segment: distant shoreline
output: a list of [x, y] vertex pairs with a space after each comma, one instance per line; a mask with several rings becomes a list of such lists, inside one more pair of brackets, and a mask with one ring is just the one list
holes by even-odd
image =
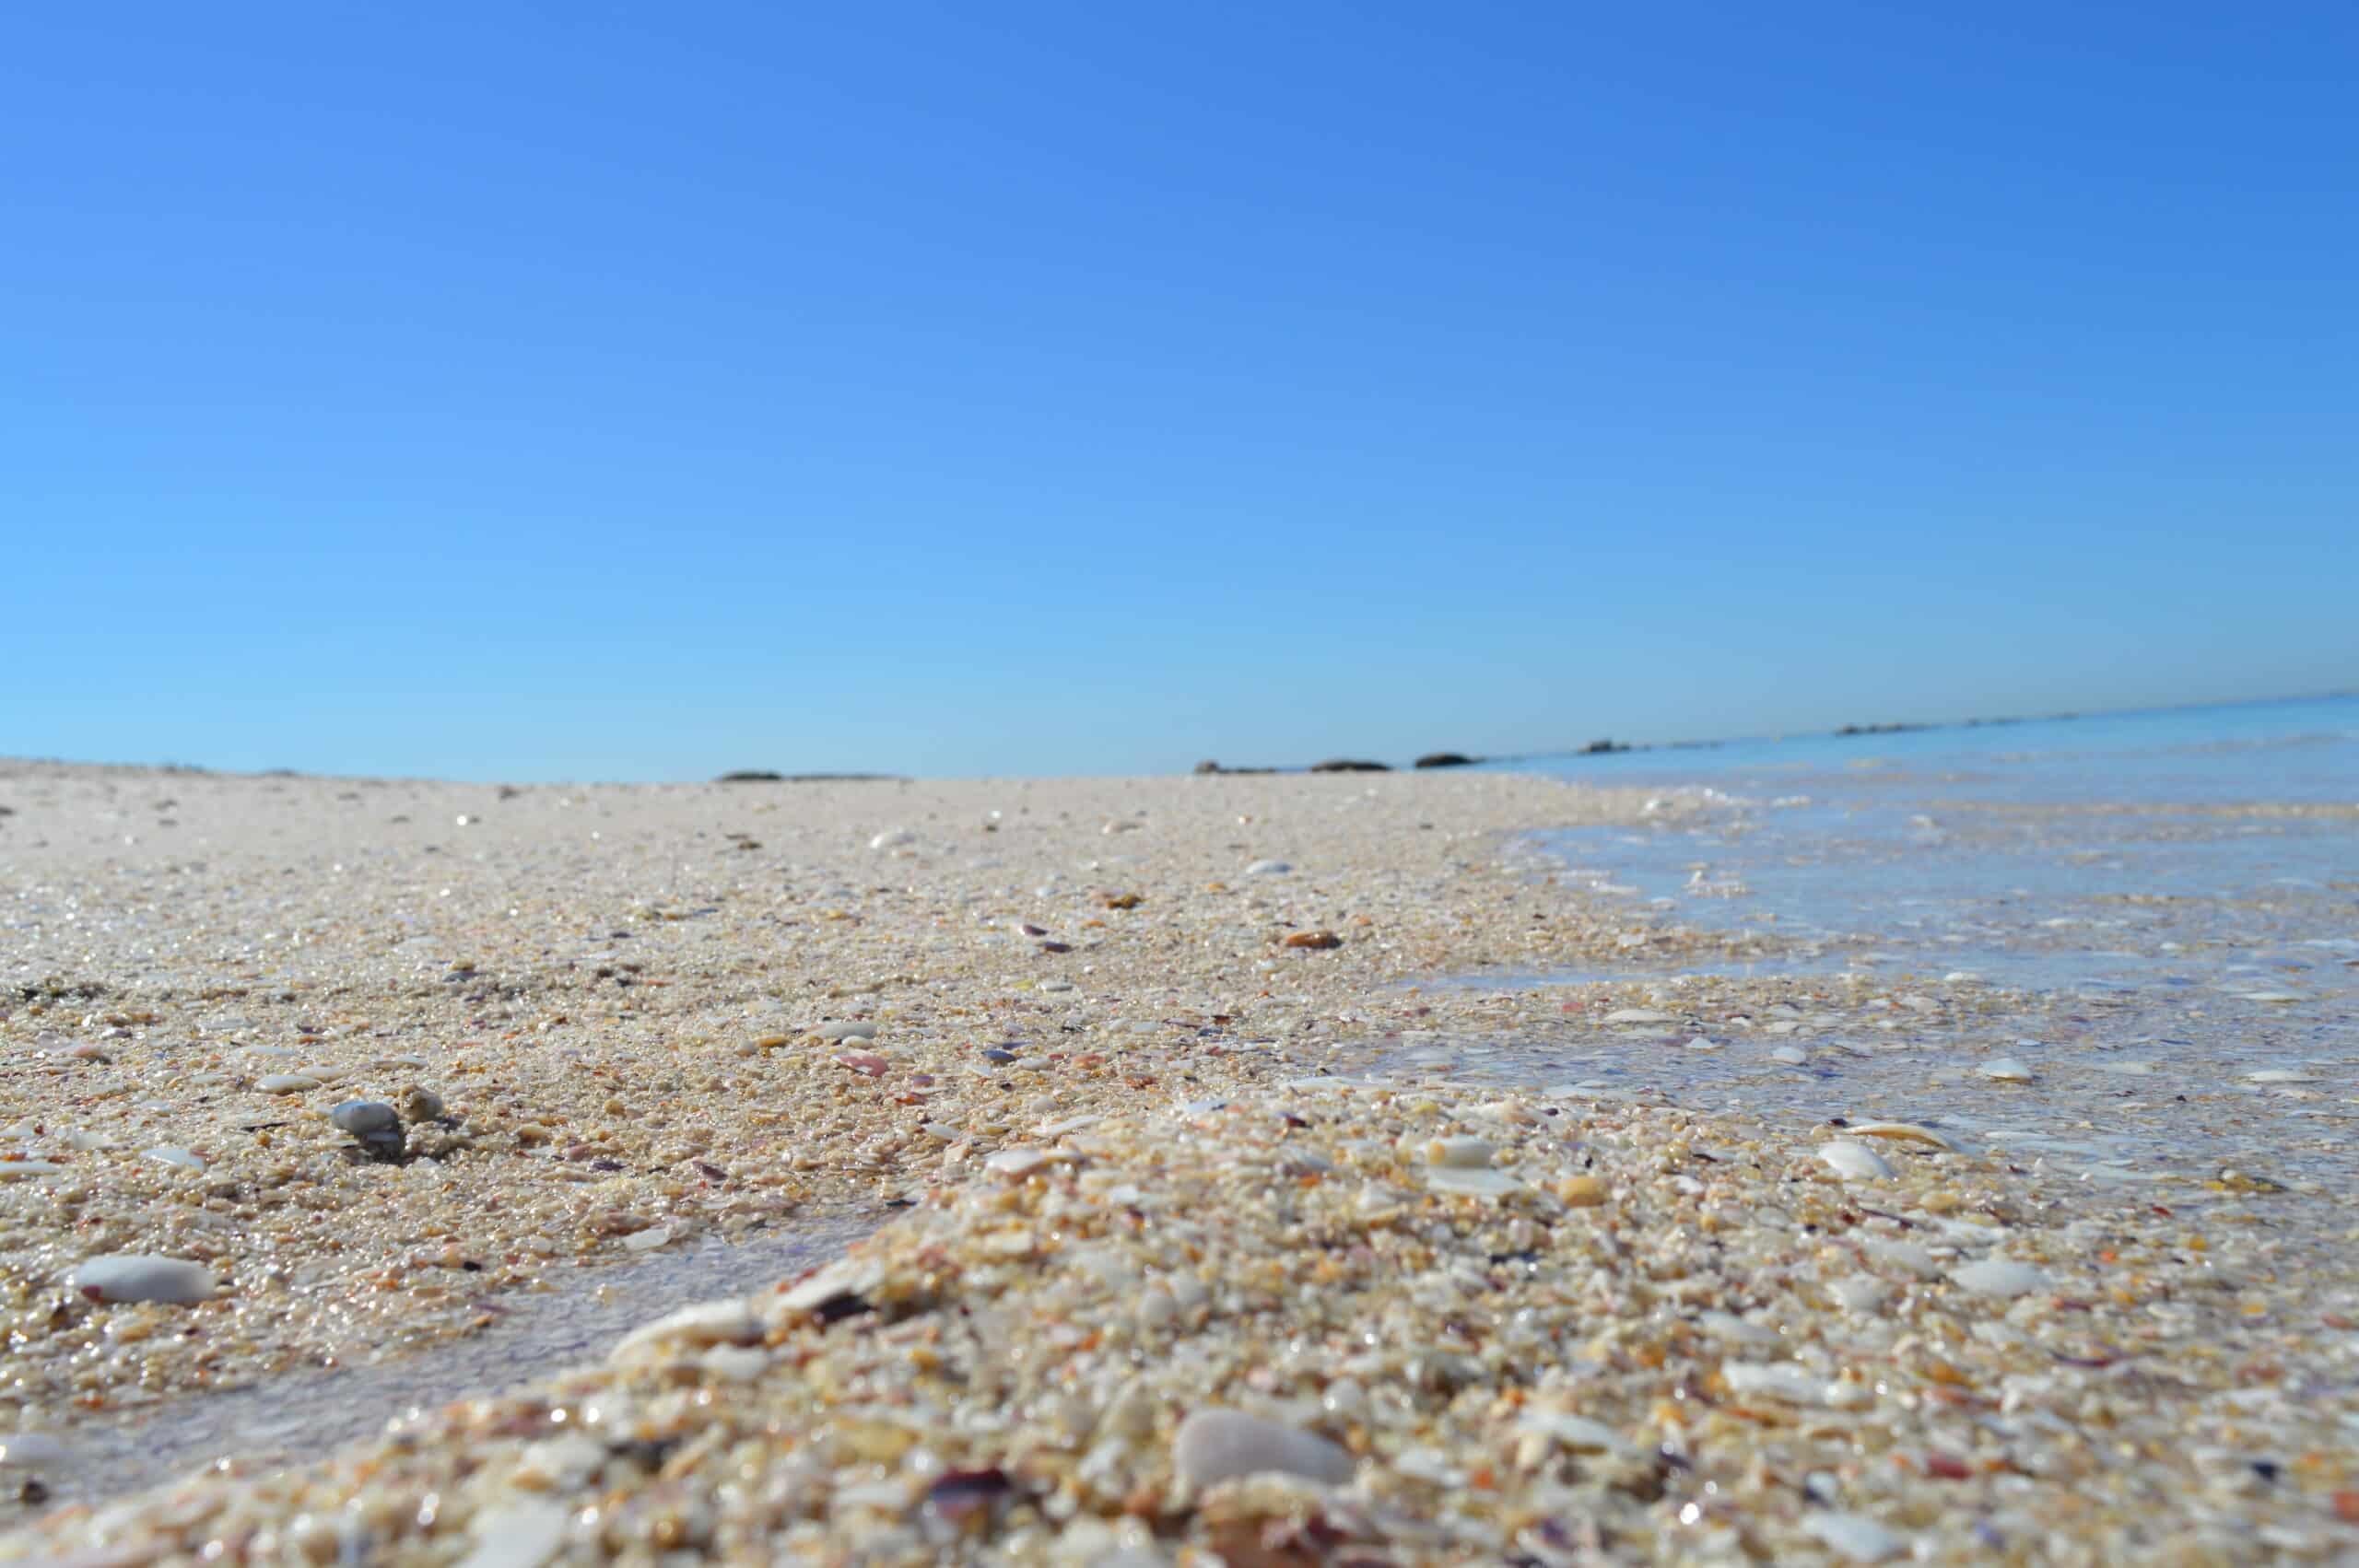
[[[1576, 746], [1488, 755], [1444, 751], [1425, 754], [1407, 763], [1342, 756], [1311, 763], [1228, 765], [1215, 760], [1199, 761], [1190, 772], [1213, 776], [1292, 775], [1312, 773], [1388, 773], [1481, 766], [1496, 767], [1626, 754], [1708, 751], [1751, 744], [1779, 744], [1815, 739], [1869, 739], [1892, 735], [2147, 717], [2211, 709], [2227, 710], [2359, 698], [2359, 687], [2317, 693], [2223, 701], [2201, 701], [2032, 715], [1977, 716], [1949, 720], [1885, 720], [1848, 723], [1834, 728], [1653, 742], [1598, 738]], [[916, 775], [889, 771], [734, 768], [707, 778], [564, 778], [522, 782], [495, 778], [454, 778], [438, 775], [384, 775], [312, 771], [287, 766], [243, 770], [187, 762], [93, 761], [50, 756], [0, 755], [0, 768], [37, 766], [229, 778], [342, 779], [356, 783], [441, 783], [506, 788], [784, 783], [914, 783], [921, 779], [1170, 777], [1172, 773]]]

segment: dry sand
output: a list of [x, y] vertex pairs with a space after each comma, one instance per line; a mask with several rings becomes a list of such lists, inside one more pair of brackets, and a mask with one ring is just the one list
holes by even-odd
[[[6, 939], [0, 1045], [12, 1180], [0, 1181], [4, 1472], [31, 1480], [0, 1557], [127, 1563], [160, 1560], [521, 1563], [593, 1560], [1535, 1562], [1900, 1557], [2207, 1561], [2358, 1551], [2350, 1270], [2271, 1234], [2264, 1192], [2214, 1192], [2198, 1224], [2146, 1195], [2093, 1190], [1915, 1135], [1811, 1134], [1565, 1093], [1318, 1082], [1417, 1035], [1579, 1028], [1649, 1000], [1649, 982], [1545, 995], [1421, 985], [1434, 976], [1754, 954], [1534, 881], [1506, 845], [1511, 830], [1640, 819], [1643, 798], [1492, 774], [522, 790], [0, 764]], [[885, 1228], [817, 1280], [756, 1289], [531, 1390], [445, 1405], [430, 1369], [454, 1340], [500, 1346], [504, 1320], [593, 1308], [602, 1274], [640, 1281], [821, 1224]], [[111, 1504], [104, 1465], [58, 1473], [222, 1395], [367, 1363], [372, 1398], [413, 1366], [432, 1407], [330, 1463], [254, 1462]], [[118, 1253], [190, 1261], [216, 1285], [198, 1305], [94, 1301], [76, 1270]], [[353, 1099], [409, 1112], [399, 1160], [370, 1159], [328, 1117]], [[1926, 986], [1907, 1027], [1935, 1034], [1991, 1010], [1985, 995]]]

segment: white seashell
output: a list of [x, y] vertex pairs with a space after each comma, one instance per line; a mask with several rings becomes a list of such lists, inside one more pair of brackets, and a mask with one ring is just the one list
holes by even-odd
[[1602, 1022], [1610, 1024], [1638, 1024], [1670, 1023], [1675, 1021], [1675, 1015], [1656, 1010], [1631, 1008], [1618, 1010], [1605, 1016]]
[[667, 1225], [660, 1225], [628, 1235], [621, 1240], [625, 1249], [633, 1252], [645, 1252], [661, 1248], [673, 1238], [673, 1229]]
[[1293, 869], [1290, 864], [1282, 860], [1265, 859], [1253, 860], [1244, 869], [1247, 875], [1279, 875], [1290, 872]]
[[297, 1075], [310, 1077], [323, 1084], [331, 1083], [347, 1075], [347, 1070], [332, 1065], [312, 1063], [300, 1065], [291, 1071]]
[[1180, 1424], [1172, 1444], [1173, 1469], [1178, 1480], [1199, 1489], [1233, 1478], [1273, 1472], [1298, 1476], [1335, 1487], [1350, 1480], [1356, 1465], [1347, 1451], [1317, 1434], [1231, 1410], [1209, 1409], [1193, 1411]]
[[1427, 1188], [1435, 1191], [1461, 1196], [1486, 1198], [1502, 1198], [1520, 1189], [1523, 1184], [1511, 1174], [1503, 1171], [1443, 1165], [1428, 1167], [1426, 1176]]
[[145, 1157], [194, 1171], [201, 1172], [205, 1169], [205, 1162], [199, 1156], [185, 1149], [173, 1146], [158, 1146], [144, 1151]]
[[1942, 1133], [1917, 1124], [1888, 1121], [1872, 1121], [1851, 1125], [1847, 1130], [1854, 1136], [1873, 1137], [1895, 1141], [1924, 1143], [1945, 1151], [1956, 1152], [1957, 1145]]
[[826, 1024], [815, 1031], [823, 1039], [839, 1043], [852, 1039], [874, 1041], [878, 1032], [878, 1025], [869, 1022], [847, 1022]]
[[1851, 1141], [1844, 1140], [1828, 1142], [1818, 1149], [1818, 1156], [1846, 1180], [1890, 1178], [1895, 1174], [1891, 1166], [1866, 1145]]
[[320, 1081], [306, 1075], [295, 1074], [272, 1074], [262, 1078], [255, 1086], [261, 1091], [271, 1094], [295, 1094], [320, 1087]]
[[217, 1285], [214, 1278], [204, 1267], [190, 1261], [147, 1255], [105, 1255], [88, 1259], [77, 1268], [73, 1288], [107, 1301], [190, 1304], [210, 1300]]
[[0, 1161], [0, 1180], [14, 1179], [59, 1174], [64, 1173], [67, 1167], [47, 1161], [36, 1159]]
[[1803, 1530], [1832, 1550], [1857, 1562], [1882, 1562], [1909, 1550], [1909, 1541], [1869, 1517], [1848, 1513], [1825, 1512], [1808, 1514], [1801, 1523]]
[[2307, 1072], [2294, 1069], [2271, 1069], [2253, 1071], [2246, 1074], [2247, 1081], [2258, 1083], [2295, 1083], [2316, 1082], [2316, 1076]]
[[1882, 1306], [1890, 1294], [1886, 1286], [1870, 1277], [1854, 1276], [1831, 1282], [1827, 1287], [1829, 1294], [1847, 1311], [1861, 1316], [1872, 1314]]
[[1461, 1136], [1435, 1140], [1426, 1148], [1427, 1162], [1432, 1165], [1457, 1169], [1481, 1170], [1489, 1167], [1496, 1146], [1483, 1139]]
[[540, 1568], [562, 1543], [572, 1512], [566, 1504], [537, 1500], [512, 1504], [475, 1518], [471, 1533], [475, 1547], [459, 1563], [457, 1568]]
[[869, 848], [873, 850], [885, 850], [914, 844], [916, 840], [916, 834], [905, 827], [894, 827], [878, 832], [869, 842]]
[[721, 1344], [743, 1344], [760, 1340], [766, 1329], [745, 1298], [724, 1298], [688, 1305], [629, 1332], [609, 1352], [609, 1363], [620, 1363]]
[[1951, 1281], [1973, 1293], [2011, 1299], [2047, 1288], [2049, 1282], [2044, 1272], [2026, 1264], [2001, 1258], [1985, 1258], [1951, 1271]]
[[2003, 1058], [1981, 1065], [1979, 1071], [1982, 1076], [2000, 1082], [2026, 1082], [2034, 1081], [2036, 1076], [2031, 1068], [2018, 1059]]
[[1790, 1045], [1781, 1045], [1773, 1048], [1768, 1054], [1775, 1060], [1790, 1065], [1803, 1065], [1809, 1060], [1809, 1053], [1801, 1047]]

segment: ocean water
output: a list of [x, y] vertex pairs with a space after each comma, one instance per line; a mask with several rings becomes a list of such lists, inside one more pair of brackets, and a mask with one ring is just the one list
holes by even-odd
[[[1851, 965], [1904, 961], [2038, 987], [2140, 985], [2189, 967], [2213, 973], [2258, 933], [2297, 946], [2359, 934], [2310, 929], [2341, 906], [2345, 929], [2359, 907], [2359, 697], [2207, 708], [1861, 737], [1823, 737], [1705, 750], [1535, 760], [1528, 768], [1578, 778], [1602, 769], [1618, 782], [1656, 785], [1687, 820], [1658, 831], [1590, 830], [1539, 839], [1574, 885], [1650, 902], [1703, 929], [1768, 929]], [[2317, 952], [2269, 954], [2271, 968], [2316, 971]]]
[[[1969, 1135], [2081, 1164], [2093, 1179], [2130, 1179], [2254, 1165], [2346, 1189], [2358, 1172], [2343, 1130], [2359, 1110], [2359, 696], [1523, 761], [1494, 766], [1661, 790], [1651, 825], [1532, 835], [1519, 849], [1533, 871], [1649, 923], [1758, 935], [1762, 959], [1735, 965], [1628, 965], [1461, 981], [1487, 989], [1549, 989], [1578, 1015], [1584, 987], [1649, 982], [1661, 1008], [1697, 1026], [1613, 1031], [1573, 1024], [1544, 1036], [1425, 1046], [1407, 1065], [1525, 1085], [1646, 1095], [1815, 1124], [1847, 1114], [1935, 1120]], [[2003, 1057], [2028, 1066], [2032, 1082], [2000, 1085], [1982, 1071]]]

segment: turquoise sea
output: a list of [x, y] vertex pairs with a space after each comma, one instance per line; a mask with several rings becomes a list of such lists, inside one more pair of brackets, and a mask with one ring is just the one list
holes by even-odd
[[[2253, 1164], [2346, 1190], [2359, 1174], [2344, 1129], [2359, 1109], [2359, 697], [2344, 696], [1507, 762], [1486, 766], [1654, 790], [1644, 825], [1532, 834], [1513, 849], [1528, 871], [1638, 924], [1753, 937], [1726, 960], [1677, 963], [1633, 956], [1585, 971], [1468, 977], [1481, 989], [1556, 989], [1573, 1014], [1587, 989], [1641, 985], [1675, 1026], [1428, 1044], [1411, 1065], [1512, 1082], [1652, 1097], [1812, 1125], [1848, 1114], [1928, 1120], [2113, 1181]], [[1984, 1071], [2003, 1059], [2031, 1074], [2001, 1089]]]

